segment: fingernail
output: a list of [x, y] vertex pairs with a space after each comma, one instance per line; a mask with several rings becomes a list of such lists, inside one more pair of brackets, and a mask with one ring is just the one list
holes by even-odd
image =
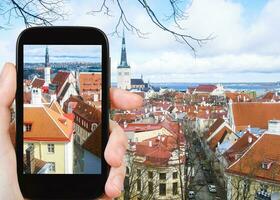
[[115, 186], [119, 191], [120, 193], [123, 189], [123, 178], [120, 176], [118, 175], [114, 177], [113, 182], [113, 183]]

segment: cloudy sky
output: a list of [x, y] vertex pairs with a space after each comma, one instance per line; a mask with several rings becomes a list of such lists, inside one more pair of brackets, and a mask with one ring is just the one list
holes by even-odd
[[[201, 47], [197, 47], [197, 54], [195, 58], [193, 53], [186, 45], [176, 42], [173, 36], [156, 27], [148, 18], [143, 9], [136, 1], [124, 0], [127, 16], [132, 23], [143, 31], [149, 33], [144, 40], [129, 32], [126, 33], [128, 61], [131, 66], [134, 77], [139, 77], [143, 74], [145, 81], [158, 82], [259, 82], [280, 81], [280, 33], [280, 14], [279, 10], [280, 0], [260, 0], [252, 2], [251, 0], [194, 0], [190, 7], [188, 1], [180, 4], [187, 14], [189, 18], [180, 22], [184, 32], [196, 37], [206, 37], [210, 34], [214, 34], [214, 39], [208, 42]], [[109, 34], [113, 31], [117, 21], [118, 11], [113, 1], [109, 4], [112, 17], [101, 14], [89, 15], [88, 12], [99, 7], [101, 0], [85, 0], [81, 1], [75, 0], [69, 0], [64, 7], [69, 13], [65, 20], [56, 22], [56, 25], [86, 25], [99, 27]], [[14, 61], [15, 49], [15, 42], [18, 34], [24, 27], [23, 22], [14, 19], [8, 30], [0, 30], [0, 65], [6, 61]], [[120, 59], [121, 38], [109, 35], [110, 46], [112, 61], [112, 81], [116, 81], [116, 68]], [[160, 0], [153, 0], [151, 5], [162, 19], [171, 12], [170, 7], [166, 1]], [[170, 21], [167, 26], [176, 30], [175, 24]]]
[[[49, 62], [101, 62], [101, 46], [99, 45], [48, 45], [49, 57]], [[46, 45], [25, 45], [24, 48], [24, 62], [27, 63], [41, 63], [45, 62], [45, 57]]]

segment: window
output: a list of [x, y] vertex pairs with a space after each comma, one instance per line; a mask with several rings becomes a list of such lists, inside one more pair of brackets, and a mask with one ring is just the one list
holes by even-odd
[[48, 144], [47, 147], [48, 149], [48, 153], [54, 153], [55, 152], [54, 145], [55, 144]]
[[149, 181], [151, 182], [148, 182], [148, 192], [149, 194], [153, 194], [153, 182]]
[[160, 183], [159, 186], [159, 195], [161, 196], [165, 196], [166, 194], [166, 184], [164, 183]]
[[161, 173], [159, 174], [160, 180], [166, 180], [166, 173]]
[[173, 179], [177, 179], [178, 177], [178, 173], [177, 172], [173, 172]]
[[148, 171], [148, 178], [151, 179], [153, 178], [153, 172], [152, 171]]
[[141, 191], [141, 179], [137, 179], [137, 191]]
[[178, 183], [176, 182], [174, 183], [173, 184], [173, 195], [177, 195], [178, 193]]
[[124, 75], [129, 75], [129, 72], [124, 72]]
[[28, 149], [29, 147], [33, 147], [34, 150], [34, 144], [32, 143], [28, 143], [27, 145]]
[[120, 73], [119, 71], [118, 75], [122, 75], [121, 71]]
[[50, 166], [49, 168], [50, 172], [55, 172], [56, 171], [55, 162], [49, 162]]
[[24, 126], [24, 132], [31, 132], [32, 126], [32, 124], [30, 123], [25, 123]]

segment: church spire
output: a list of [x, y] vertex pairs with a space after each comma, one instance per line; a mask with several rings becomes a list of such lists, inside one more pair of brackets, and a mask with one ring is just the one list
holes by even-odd
[[124, 29], [123, 31], [122, 44], [121, 55], [121, 59], [119, 67], [122, 68], [129, 68], [127, 61], [126, 49], [125, 38]]
[[45, 67], [49, 67], [49, 59], [48, 46], [46, 46], [45, 55]]

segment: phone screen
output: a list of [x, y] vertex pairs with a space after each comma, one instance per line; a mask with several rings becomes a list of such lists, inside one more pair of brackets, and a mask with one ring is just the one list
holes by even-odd
[[39, 45], [24, 45], [23, 57], [24, 67], [24, 82], [23, 128], [23, 174], [101, 174], [102, 134], [101, 120], [102, 74], [102, 45]]

